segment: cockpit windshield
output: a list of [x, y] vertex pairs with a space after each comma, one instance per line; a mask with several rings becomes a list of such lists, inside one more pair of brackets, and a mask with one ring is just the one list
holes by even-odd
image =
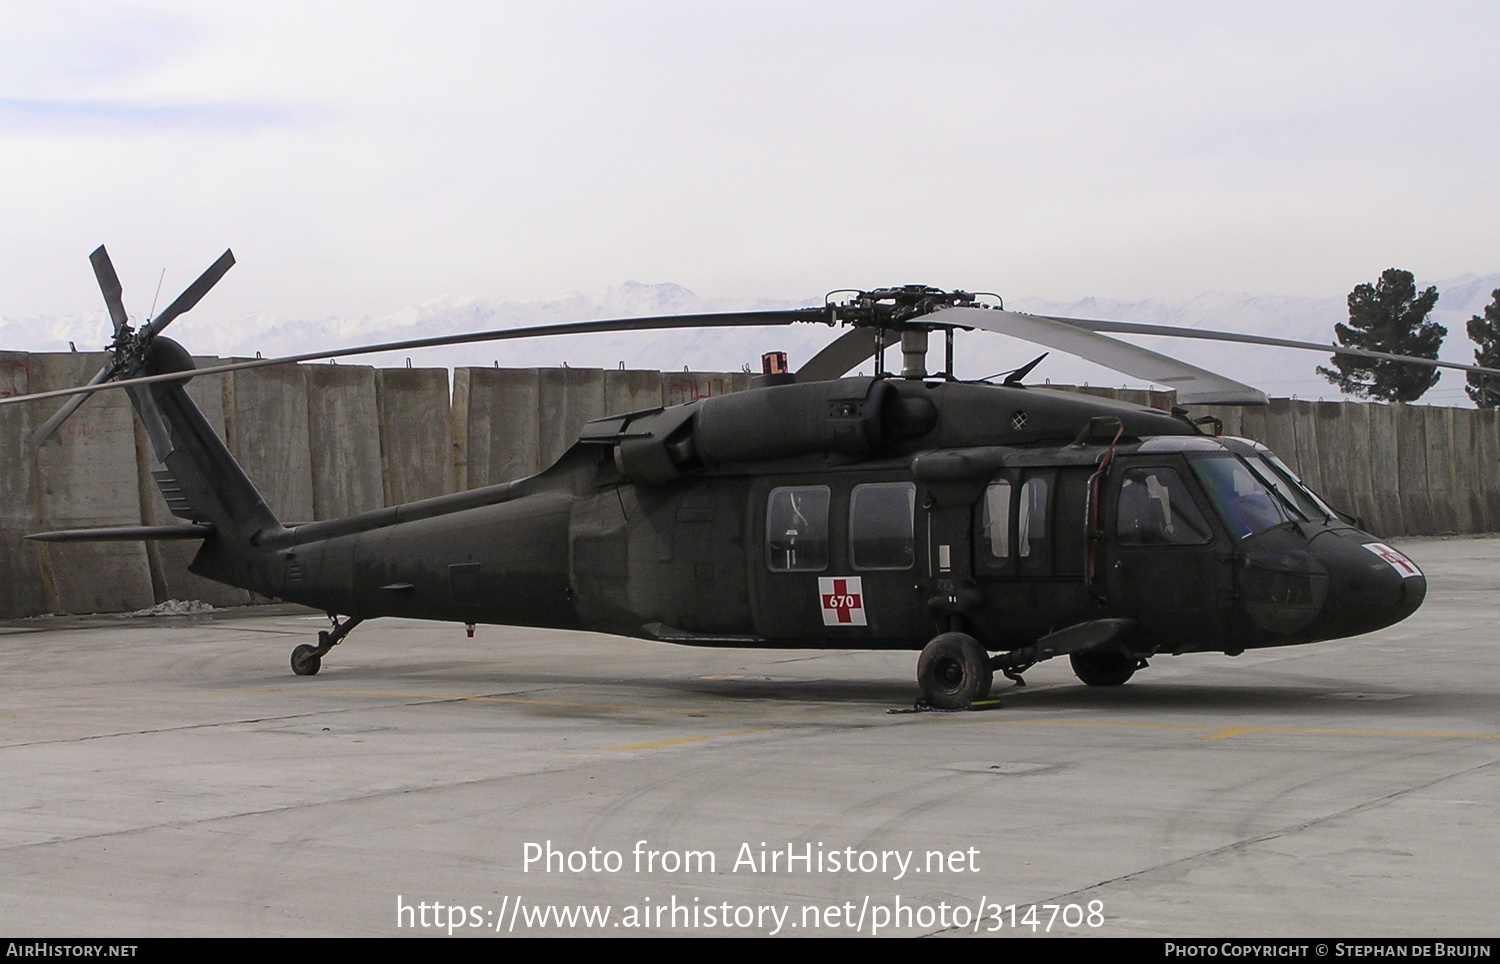
[[[1267, 450], [1262, 451], [1258, 446], [1257, 456], [1272, 466], [1281, 477], [1291, 483], [1289, 487], [1293, 500], [1299, 507], [1304, 507], [1304, 512], [1310, 520], [1320, 516], [1327, 520], [1337, 519], [1337, 513], [1330, 507], [1297, 476], [1279, 457]], [[1283, 487], [1278, 487], [1278, 491], [1283, 491]]]
[[1263, 464], [1254, 471], [1245, 461], [1233, 456], [1192, 458], [1191, 463], [1194, 471], [1223, 517], [1231, 532], [1239, 540], [1282, 524], [1304, 518], [1303, 514], [1294, 508], [1296, 503], [1277, 493], [1277, 482], [1264, 480], [1261, 473], [1270, 470]]

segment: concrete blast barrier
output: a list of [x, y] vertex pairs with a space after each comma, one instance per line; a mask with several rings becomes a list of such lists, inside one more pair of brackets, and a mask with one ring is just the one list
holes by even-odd
[[[21, 404], [0, 408], [0, 618], [13, 618], [40, 614], [48, 610], [41, 579], [40, 546], [23, 541], [25, 534], [36, 531], [39, 502], [35, 486], [33, 451], [28, 440], [39, 419], [35, 416], [42, 406]], [[26, 394], [30, 391], [29, 360], [25, 353], [0, 352], [0, 397]], [[47, 411], [39, 417], [43, 421], [51, 412]]]
[[1477, 411], [1454, 409], [1448, 409], [1452, 423], [1454, 498], [1467, 504], [1465, 532], [1478, 532], [1491, 531], [1493, 526], [1485, 493], [1485, 472], [1482, 463], [1482, 431]]
[[379, 419], [379, 441], [385, 505], [397, 505], [454, 492], [454, 450], [447, 369], [377, 369], [375, 373], [376, 400]]
[[540, 470], [538, 455], [538, 414], [540, 403], [539, 370], [533, 369], [466, 368], [456, 370], [452, 430], [456, 451], [456, 485], [462, 491], [530, 476]]
[[606, 416], [604, 371], [600, 369], [550, 368], [539, 371], [538, 444], [538, 466], [543, 469], [554, 463], [577, 439], [578, 433], [586, 422]]
[[1456, 466], [1452, 409], [1422, 406], [1427, 447], [1427, 489], [1433, 510], [1433, 521], [1436, 534], [1468, 531], [1471, 515], [1466, 492], [1461, 500], [1457, 498], [1455, 472]]
[[1476, 473], [1478, 478], [1487, 520], [1487, 531], [1500, 531], [1500, 410], [1479, 410], [1474, 413], [1474, 422], [1478, 436]]
[[223, 379], [225, 429], [227, 446], [279, 520], [286, 525], [314, 520], [314, 509], [306, 367], [283, 365], [234, 372]]
[[1289, 403], [1296, 448], [1296, 464], [1304, 481], [1317, 492], [1331, 487], [1343, 503], [1348, 501], [1347, 485], [1337, 467], [1326, 476], [1323, 471], [1324, 464], [1320, 454], [1320, 448], [1316, 402], [1294, 399]]
[[1407, 520], [1403, 503], [1399, 462], [1398, 406], [1379, 404], [1349, 404], [1362, 410], [1369, 421], [1369, 445], [1367, 458], [1371, 469], [1372, 494], [1375, 508], [1370, 531], [1383, 536], [1396, 536], [1412, 533], [1412, 523]]
[[632, 370], [621, 369], [604, 371], [605, 414], [619, 414], [642, 411], [664, 407], [663, 381], [659, 372], [652, 370]]
[[1264, 407], [1264, 421], [1263, 434], [1256, 437], [1275, 452], [1301, 477], [1306, 478], [1307, 474], [1302, 467], [1297, 441], [1296, 413], [1291, 399], [1272, 399], [1269, 405]]
[[663, 403], [667, 407], [748, 389], [751, 375], [747, 373], [684, 372], [680, 373], [663, 372], [661, 376]]
[[309, 365], [307, 370], [307, 398], [314, 515], [317, 520], [339, 518], [384, 506], [384, 491], [380, 443], [380, 420], [377, 409], [374, 369], [368, 366]]
[[[39, 499], [38, 528], [48, 530], [140, 524], [141, 514], [134, 440], [133, 413], [124, 392], [100, 392], [83, 404], [34, 455]], [[145, 547], [137, 542], [43, 544], [40, 554], [42, 582], [50, 610], [69, 613], [128, 611], [152, 606], [154, 599]], [[32, 393], [85, 384], [108, 360], [104, 353], [30, 355], [29, 382]]]
[[1314, 409], [1325, 499], [1335, 509], [1357, 517], [1369, 531], [1383, 534], [1386, 530], [1375, 498], [1370, 447], [1370, 427], [1367, 406], [1335, 402], [1316, 402]]
[[1421, 407], [1409, 405], [1393, 406], [1396, 431], [1398, 482], [1406, 535], [1431, 535], [1437, 531], [1431, 501], [1427, 489], [1428, 472], [1427, 467], [1426, 419]]

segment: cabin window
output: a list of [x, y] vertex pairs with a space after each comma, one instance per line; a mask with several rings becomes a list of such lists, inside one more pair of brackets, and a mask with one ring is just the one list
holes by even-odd
[[910, 481], [856, 485], [850, 496], [850, 554], [853, 567], [860, 570], [882, 569], [895, 570], [911, 568], [914, 562], [914, 514], [916, 487]]
[[1020, 558], [1041, 565], [1046, 561], [1048, 484], [1046, 478], [1034, 477], [1026, 480], [1021, 489], [1017, 528], [1018, 532], [1018, 549]]
[[1003, 561], [1010, 559], [1010, 515], [1011, 483], [1002, 479], [987, 486], [981, 510], [982, 544], [992, 559]]
[[826, 485], [774, 488], [768, 497], [766, 530], [767, 562], [772, 571], [818, 571], [827, 568], [829, 555], [829, 516], [830, 490]]
[[1124, 476], [1118, 502], [1116, 534], [1119, 545], [1200, 545], [1211, 541], [1212, 530], [1197, 507], [1183, 481], [1173, 469], [1165, 467], [1129, 469]]

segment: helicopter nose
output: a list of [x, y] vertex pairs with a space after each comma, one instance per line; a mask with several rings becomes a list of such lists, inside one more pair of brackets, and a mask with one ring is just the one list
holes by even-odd
[[1323, 629], [1332, 637], [1362, 634], [1391, 625], [1410, 616], [1424, 602], [1427, 586], [1425, 576], [1410, 559], [1375, 536], [1350, 528], [1337, 528], [1318, 533], [1308, 542], [1308, 549], [1322, 564], [1328, 574], [1328, 593], [1322, 616]]
[[1246, 612], [1256, 625], [1276, 638], [1306, 641], [1339, 638], [1373, 631], [1406, 619], [1421, 605], [1426, 593], [1426, 578], [1406, 556], [1369, 534], [1347, 527], [1330, 528], [1304, 523], [1274, 528], [1245, 541], [1239, 583]]

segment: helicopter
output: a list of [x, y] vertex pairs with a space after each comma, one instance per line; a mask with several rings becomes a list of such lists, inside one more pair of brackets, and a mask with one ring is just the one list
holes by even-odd
[[[1000, 380], [963, 381], [953, 376], [954, 330], [1004, 332], [1174, 388], [1181, 404], [1266, 404], [1260, 390], [1105, 334], [1171, 335], [1293, 347], [1500, 374], [1454, 363], [1259, 336], [1015, 313], [997, 297], [920, 286], [834, 291], [820, 307], [588, 321], [429, 338], [201, 367], [163, 329], [197, 304], [235, 262], [228, 250], [163, 312], [135, 329], [129, 322], [118, 277], [103, 246], [90, 256], [115, 331], [108, 362], [86, 386], [0, 400], [0, 404], [72, 396], [32, 437], [39, 447], [93, 391], [125, 389], [161, 467], [151, 474], [181, 524], [56, 531], [27, 536], [38, 541], [189, 540], [200, 544], [189, 570], [212, 580], [322, 610], [332, 626], [290, 654], [295, 675], [317, 675], [324, 657], [366, 619], [396, 617], [533, 627], [594, 631], [694, 646], [915, 650], [921, 706], [955, 711], [986, 699], [997, 672], [1021, 685], [1030, 666], [1065, 654], [1085, 685], [1121, 686], [1159, 654], [1244, 651], [1366, 634], [1409, 617], [1424, 601], [1427, 579], [1412, 561], [1326, 504], [1273, 452], [1254, 440], [1217, 436], [1179, 407], [1165, 411], [1023, 383], [1041, 357]], [[553, 465], [531, 477], [334, 519], [288, 526], [277, 518], [186, 392], [189, 379], [246, 368], [439, 345], [588, 332], [797, 323], [838, 325], [848, 329], [794, 373], [781, 352], [768, 353], [751, 390], [593, 420]], [[925, 364], [934, 335], [946, 344], [944, 368], [930, 373]], [[886, 348], [900, 346], [902, 369], [884, 371]], [[873, 357], [873, 375], [846, 374]]]

